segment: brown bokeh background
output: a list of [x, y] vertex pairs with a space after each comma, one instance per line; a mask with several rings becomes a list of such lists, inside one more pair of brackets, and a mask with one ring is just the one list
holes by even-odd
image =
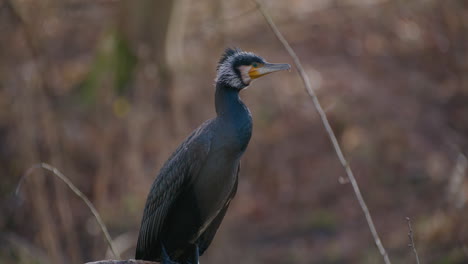
[[[225, 47], [235, 46], [257, 53], [272, 62], [292, 62], [251, 1], [124, 0], [2, 0], [0, 8], [0, 263], [80, 263], [112, 257], [89, 209], [57, 179], [37, 169], [27, 180], [19, 198], [12, 195], [21, 175], [32, 165], [42, 161], [56, 166], [90, 198], [101, 214], [124, 258], [132, 258], [141, 216], [148, 189], [162, 164], [182, 140], [203, 121], [214, 116], [213, 95], [216, 63]], [[422, 263], [468, 263], [467, 161], [468, 145], [468, 2], [459, 0], [444, 1], [428, 0], [292, 0], [265, 2], [266, 7], [301, 59], [354, 171], [384, 244], [393, 263], [416, 263], [408, 243], [406, 218], [411, 216], [416, 244]], [[243, 160], [238, 193], [211, 247], [201, 259], [202, 263], [382, 263], [362, 213], [313, 106], [295, 70], [262, 78], [241, 94], [255, 120], [253, 136]]]

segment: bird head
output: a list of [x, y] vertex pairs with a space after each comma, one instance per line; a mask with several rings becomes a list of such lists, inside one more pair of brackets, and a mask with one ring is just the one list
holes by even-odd
[[236, 48], [235, 49], [227, 48], [221, 57], [217, 69], [217, 75], [216, 82], [241, 90], [249, 85], [253, 80], [273, 72], [290, 69], [290, 64], [275, 64], [266, 62], [263, 58], [250, 52], [246, 52]]

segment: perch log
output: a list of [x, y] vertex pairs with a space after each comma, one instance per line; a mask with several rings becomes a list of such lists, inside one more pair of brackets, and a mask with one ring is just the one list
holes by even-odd
[[156, 264], [159, 262], [156, 262], [140, 260], [128, 259], [130, 260], [103, 260], [92, 262], [88, 262], [84, 264]]

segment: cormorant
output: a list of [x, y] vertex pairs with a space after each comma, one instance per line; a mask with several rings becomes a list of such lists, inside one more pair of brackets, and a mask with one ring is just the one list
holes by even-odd
[[228, 48], [222, 56], [217, 67], [215, 102], [217, 116], [205, 122], [193, 132], [176, 150], [164, 165], [151, 187], [146, 203], [140, 229], [135, 258], [166, 263], [187, 263], [198, 264], [198, 257], [203, 254], [210, 244], [236, 192], [241, 158], [251, 138], [252, 126], [252, 118], [249, 110], [240, 99], [239, 92], [250, 84], [252, 80], [273, 72], [290, 69], [289, 64], [269, 64], [261, 57], [249, 52]]

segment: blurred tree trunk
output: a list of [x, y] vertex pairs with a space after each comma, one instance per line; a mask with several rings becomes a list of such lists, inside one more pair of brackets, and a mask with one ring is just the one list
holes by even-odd
[[140, 60], [150, 59], [155, 63], [157, 74], [159, 79], [158, 83], [158, 87], [150, 87], [157, 90], [156, 101], [160, 110], [170, 114], [172, 109], [171, 101], [173, 76], [166, 58], [166, 50], [167, 52], [166, 41], [171, 15], [175, 1], [171, 0], [159, 0], [161, 1], [147, 0], [136, 1], [130, 0], [124, 0], [121, 4], [119, 22], [119, 28], [135, 53]]
[[135, 102], [132, 109], [134, 118], [128, 120], [128, 133], [129, 137], [127, 166], [129, 175], [142, 174], [142, 149], [145, 144], [144, 129], [154, 123], [162, 128], [158, 131], [159, 135], [154, 135], [155, 139], [170, 139], [176, 135], [176, 130], [174, 116], [174, 77], [166, 55], [168, 48], [166, 43], [172, 13], [175, 1], [169, 0], [162, 0], [158, 1], [148, 0], [135, 1], [125, 0], [120, 3], [118, 22], [118, 29], [137, 58], [136, 74], [131, 85], [132, 102]]

